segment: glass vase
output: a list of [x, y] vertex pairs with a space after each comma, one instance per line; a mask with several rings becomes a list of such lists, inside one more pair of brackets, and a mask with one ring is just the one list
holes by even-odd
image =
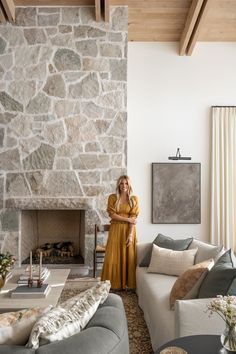
[[221, 336], [221, 342], [223, 347], [229, 351], [236, 352], [236, 326], [226, 326], [224, 331], [222, 335]]

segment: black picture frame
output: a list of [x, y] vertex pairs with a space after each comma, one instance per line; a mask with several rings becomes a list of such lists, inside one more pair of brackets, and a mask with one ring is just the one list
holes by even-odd
[[201, 224], [201, 163], [152, 163], [152, 224]]

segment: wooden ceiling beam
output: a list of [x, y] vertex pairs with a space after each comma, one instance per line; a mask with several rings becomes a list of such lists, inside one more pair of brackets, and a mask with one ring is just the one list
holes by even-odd
[[95, 17], [97, 22], [100, 22], [101, 20], [101, 0], [95, 0]]
[[190, 56], [192, 53], [197, 41], [205, 19], [208, 11], [213, 0], [205, 0], [203, 4], [197, 20], [196, 24], [194, 28], [186, 50], [186, 55]]
[[1, 0], [1, 2], [7, 17], [10, 22], [14, 23], [15, 21], [15, 5], [13, 1], [14, 0]]
[[179, 54], [181, 55], [185, 55], [188, 44], [192, 34], [202, 7], [204, 0], [193, 0], [189, 10], [184, 29], [181, 36]]
[[110, 0], [104, 0], [104, 20], [105, 22], [109, 22], [110, 12]]
[[1, 3], [0, 1], [0, 24], [5, 24], [6, 22], [6, 15]]

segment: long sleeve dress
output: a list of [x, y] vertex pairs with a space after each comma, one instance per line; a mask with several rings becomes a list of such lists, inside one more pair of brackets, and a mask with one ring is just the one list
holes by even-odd
[[[125, 289], [126, 287], [134, 289], [136, 286], [136, 278], [135, 274], [136, 268], [136, 228], [134, 225], [133, 234], [133, 242], [128, 248], [126, 245], [126, 241], [128, 237], [130, 228], [130, 224], [126, 222], [111, 220], [111, 225], [109, 231], [103, 267], [101, 276], [101, 280], [111, 280], [111, 288], [116, 289]], [[117, 198], [115, 194], [111, 194], [108, 199], [107, 211], [110, 216], [115, 213], [123, 217], [137, 217], [139, 213], [138, 197], [133, 196], [133, 205], [132, 209], [128, 203], [120, 204], [119, 211], [116, 211], [115, 206]]]

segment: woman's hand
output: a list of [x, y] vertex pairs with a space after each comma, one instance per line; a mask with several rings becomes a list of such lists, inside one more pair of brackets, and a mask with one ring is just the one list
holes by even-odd
[[131, 224], [135, 225], [137, 222], [136, 218], [134, 217], [130, 217], [129, 219], [128, 217], [128, 222]]
[[130, 234], [129, 234], [127, 239], [126, 242], [126, 246], [128, 247], [132, 244], [133, 240], [133, 236]]

